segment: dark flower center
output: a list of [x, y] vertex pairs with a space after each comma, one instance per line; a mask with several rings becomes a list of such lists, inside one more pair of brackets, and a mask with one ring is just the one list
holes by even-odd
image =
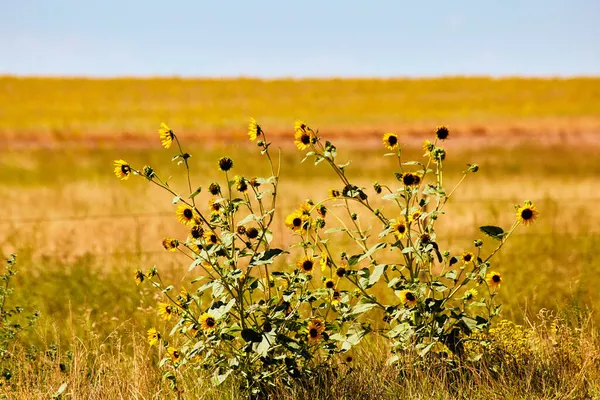
[[302, 267], [305, 271], [311, 271], [313, 267], [313, 262], [309, 260], [307, 260], [303, 262]]
[[296, 227], [300, 227], [302, 224], [302, 219], [297, 217], [293, 219], [293, 226]]
[[401, 224], [397, 226], [397, 230], [399, 233], [403, 233], [407, 230], [406, 229], [405, 225]]
[[300, 139], [301, 143], [305, 145], [308, 145], [310, 142], [310, 136], [306, 134], [303, 134]]
[[416, 184], [420, 181], [420, 178], [417, 176], [413, 174], [409, 173], [403, 175], [403, 181], [404, 185], [408, 186]]
[[341, 293], [339, 291], [335, 291], [333, 294], [333, 298], [335, 299], [339, 299], [341, 297]]
[[126, 175], [130, 172], [131, 169], [128, 164], [127, 166], [126, 164], [121, 166], [121, 172]]
[[393, 145], [397, 144], [398, 140], [396, 136], [389, 136], [388, 138], [388, 142], [391, 146], [395, 146]]
[[173, 357], [174, 359], [178, 359], [180, 356], [180, 352], [178, 351], [174, 351], [173, 353]]
[[416, 300], [415, 296], [410, 292], [407, 292], [405, 296], [406, 300], [411, 302]]
[[170, 314], [172, 313], [172, 309], [171, 306], [166, 306], [165, 309], [165, 313]]
[[345, 268], [344, 268], [341, 267], [336, 270], [336, 274], [338, 277], [342, 277], [344, 276], [346, 272]]
[[197, 239], [201, 237], [203, 233], [203, 229], [197, 226], [194, 226], [191, 231], [191, 234], [194, 239]]
[[213, 234], [211, 235], [210, 236], [210, 242], [212, 243], [216, 243], [217, 241], [217, 236]]
[[353, 360], [352, 356], [347, 356], [346, 358], [346, 362], [349, 363], [351, 363]]
[[191, 209], [188, 208], [183, 211], [183, 216], [187, 219], [191, 219], [193, 217], [193, 213]]
[[522, 219], [527, 220], [531, 219], [533, 216], [533, 212], [531, 209], [527, 208], [521, 212], [521, 215]]
[[472, 255], [470, 254], [465, 254], [463, 258], [465, 262], [467, 262], [471, 261]]
[[215, 322], [214, 318], [210, 317], [209, 316], [206, 320], [206, 325], [209, 327], [211, 327], [215, 326]]
[[498, 283], [501, 281], [501, 277], [498, 275], [493, 275], [492, 280], [493, 282]]
[[445, 127], [439, 127], [436, 132], [436, 136], [441, 140], [443, 140], [447, 138], [449, 134], [449, 130]]
[[246, 234], [248, 238], [253, 239], [257, 237], [259, 233], [257, 229], [253, 227], [252, 227], [247, 230]]
[[317, 329], [315, 328], [311, 328], [309, 331], [309, 336], [314, 339], [315, 338], [317, 338], [319, 333]]
[[334, 282], [330, 280], [326, 282], [326, 287], [330, 289], [334, 287]]

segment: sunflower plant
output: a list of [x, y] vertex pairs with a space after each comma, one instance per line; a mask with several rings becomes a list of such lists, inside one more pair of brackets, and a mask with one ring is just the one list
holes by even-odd
[[[191, 155], [183, 151], [178, 136], [164, 123], [158, 131], [164, 149], [177, 148], [173, 161], [185, 168], [187, 187], [180, 193], [149, 166], [138, 169], [123, 160], [114, 161], [114, 174], [123, 181], [134, 175], [142, 177], [170, 194], [176, 207], [174, 217], [189, 229], [187, 237], [163, 239], [162, 244], [166, 251], [184, 253], [190, 260], [188, 270], [197, 276], [178, 289], [164, 281], [157, 268], [135, 271], [136, 284], [149, 283], [160, 291], [163, 299], [157, 306], [157, 312], [171, 329], [164, 331], [152, 327], [147, 331], [149, 345], [159, 347], [162, 358], [159, 365], [164, 369], [164, 377], [176, 393], [181, 394], [180, 377], [184, 370], [198, 370], [198, 380], [210, 373], [216, 386], [232, 378], [239, 383], [242, 390], [250, 394], [266, 395], [278, 383], [290, 385], [294, 380], [305, 379], [329, 366], [329, 362], [340, 353], [348, 350], [359, 338], [341, 343], [335, 337], [347, 331], [346, 322], [334, 311], [350, 301], [348, 295], [337, 290], [335, 282], [316, 283], [312, 273], [323, 263], [305, 250], [303, 257], [287, 266], [283, 256], [289, 252], [272, 246], [274, 221], [278, 192], [280, 162], [273, 160], [265, 133], [260, 125], [252, 118], [248, 131], [250, 141], [256, 142], [270, 169], [270, 176], [249, 178], [234, 174], [234, 161], [228, 157], [222, 157], [217, 165], [223, 176], [222, 182], [210, 182], [207, 190], [211, 197], [206, 205], [197, 200], [202, 189], [193, 185], [190, 178]], [[321, 221], [310, 217], [313, 205], [305, 203], [298, 215], [298, 222], [293, 218], [289, 222], [300, 235], [318, 231]], [[278, 259], [279, 269], [273, 269]]]
[[[347, 302], [335, 310], [343, 321], [362, 316], [350, 329], [333, 337], [344, 344], [375, 330], [390, 340], [394, 354], [389, 361], [396, 363], [405, 352], [412, 352], [421, 357], [443, 353], [451, 360], [465, 357], [464, 344], [472, 334], [488, 332], [501, 307], [494, 299], [502, 283], [502, 274], [492, 269], [491, 260], [520, 224], [528, 225], [536, 219], [538, 211], [529, 200], [517, 208], [516, 219], [508, 231], [496, 226], [483, 226], [479, 229], [493, 241], [488, 251], [481, 239], [474, 240], [472, 247], [456, 252], [441, 249], [436, 224], [445, 214], [444, 207], [467, 176], [480, 170], [477, 164], [467, 164], [457, 184], [449, 190], [445, 185], [443, 168], [447, 153], [442, 143], [450, 137], [447, 127], [437, 128], [433, 141], [424, 141], [424, 160], [412, 161], [404, 160], [399, 136], [391, 132], [383, 134], [383, 144], [390, 152], [384, 155], [395, 160], [398, 166], [393, 182], [388, 185], [375, 182], [371, 190], [352, 183], [347, 173], [349, 163], [338, 164], [336, 146], [329, 141], [323, 141], [318, 132], [299, 120], [295, 125], [295, 145], [317, 164], [327, 164], [339, 179], [339, 187], [331, 189], [322, 201], [307, 205], [289, 215], [286, 221], [289, 228], [300, 236], [300, 246], [312, 249], [320, 255], [324, 272], [333, 287], [346, 287], [357, 296], [353, 302]], [[316, 219], [314, 225], [309, 218], [310, 212], [336, 206], [336, 224], [333, 228], [309, 231], [307, 227], [320, 226]], [[353, 251], [346, 249], [336, 256], [332, 244], [341, 242], [343, 237], [352, 244]], [[382, 315], [382, 322], [364, 318], [368, 311], [371, 316]]]

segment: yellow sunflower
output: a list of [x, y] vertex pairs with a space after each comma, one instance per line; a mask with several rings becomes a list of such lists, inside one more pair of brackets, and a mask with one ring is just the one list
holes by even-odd
[[424, 156], [428, 156], [435, 147], [435, 146], [431, 141], [427, 140], [425, 140], [422, 147], [425, 152]]
[[207, 244], [211, 244], [216, 245], [219, 241], [219, 239], [217, 235], [212, 231], [206, 231], [204, 234], [204, 240], [205, 240]]
[[489, 272], [486, 276], [486, 280], [487, 284], [491, 287], [498, 287], [500, 286], [502, 282], [502, 278], [500, 274], [498, 272], [492, 271], [493, 272]]
[[309, 342], [314, 343], [318, 342], [322, 338], [322, 334], [325, 329], [323, 321], [319, 319], [312, 319], [308, 324], [307, 330], [308, 338]]
[[139, 269], [135, 271], [135, 277], [136, 285], [138, 285], [142, 283], [144, 281], [145, 277], [144, 273], [140, 270]]
[[215, 212], [217, 213], [221, 210], [223, 205], [221, 201], [212, 200], [212, 198], [209, 202], [209, 207], [211, 211], [211, 212]]
[[309, 217], [297, 211], [295, 211], [286, 217], [285, 223], [287, 227], [291, 230], [295, 232], [300, 232], [307, 227], [306, 221], [308, 221]]
[[331, 279], [327, 279], [324, 283], [324, 286], [328, 289], [334, 289], [336, 285], [335, 283], [336, 282]]
[[196, 221], [198, 216], [194, 209], [188, 205], [182, 204], [177, 207], [176, 214], [179, 222], [188, 225], [196, 225]]
[[199, 318], [199, 322], [203, 330], [207, 331], [210, 330], [214, 329], [216, 326], [216, 321], [214, 317], [210, 314], [206, 312]]
[[331, 198], [336, 198], [341, 197], [341, 194], [339, 190], [335, 189], [329, 189], [328, 193], [328, 197]]
[[305, 124], [301, 121], [296, 121], [294, 126], [295, 130], [295, 138], [294, 142], [299, 150], [305, 150], [310, 144], [312, 140], [312, 130]]
[[300, 205], [297, 211], [305, 215], [310, 215], [311, 211], [313, 206], [311, 204], [307, 203], [304, 203]]
[[169, 347], [167, 350], [168, 355], [170, 356], [173, 363], [176, 364], [180, 363], [183, 359], [183, 355], [180, 351], [173, 347]]
[[407, 186], [414, 186], [419, 185], [419, 184], [421, 180], [420, 176], [417, 174], [409, 173], [406, 173], [402, 174], [402, 180], [404, 185]]
[[421, 218], [422, 214], [420, 210], [415, 210], [417, 211], [412, 212], [409, 217], [409, 223], [411, 223], [417, 221]]
[[525, 201], [523, 206], [519, 207], [516, 214], [517, 220], [527, 226], [533, 223], [537, 217], [539, 213], [536, 208], [531, 201]]
[[147, 339], [150, 346], [152, 346], [158, 343], [161, 338], [161, 337], [160, 333], [154, 328], [152, 328], [147, 331]]
[[313, 272], [315, 264], [315, 260], [314, 258], [309, 256], [305, 256], [304, 258], [300, 259], [297, 263], [297, 267], [301, 269], [304, 272], [310, 274]]
[[178, 310], [172, 306], [166, 303], [159, 303], [158, 306], [158, 312], [162, 319], [169, 321], [173, 316], [178, 314]]
[[252, 141], [256, 141], [257, 137], [262, 133], [262, 130], [260, 126], [254, 118], [250, 118], [250, 121], [248, 127], [248, 134], [251, 142]]
[[128, 179], [132, 172], [130, 165], [127, 162], [123, 160], [115, 160], [114, 163], [114, 172], [117, 177], [118, 178], [122, 180], [127, 180]]
[[331, 304], [333, 305], [337, 305], [340, 303], [341, 299], [341, 293], [338, 289], [334, 289], [332, 296]]
[[322, 253], [321, 256], [320, 267], [321, 265], [321, 271], [324, 272], [326, 271], [326, 267], [330, 266], [331, 262], [329, 259], [328, 255], [324, 253]]
[[406, 234], [408, 230], [406, 223], [402, 220], [397, 220], [391, 224], [392, 231], [398, 240], [399, 239], [403, 239]]
[[463, 296], [463, 299], [468, 300], [466, 301], [471, 300], [477, 296], [478, 295], [478, 291], [474, 288], [473, 288], [466, 291]]
[[175, 252], [179, 244], [179, 243], [177, 239], [169, 238], [165, 238], [162, 240], [162, 244], [165, 249], [172, 252]]
[[398, 136], [394, 133], [388, 132], [383, 134], [383, 142], [384, 146], [390, 150], [394, 150], [397, 148], [398, 144]]
[[160, 128], [158, 131], [162, 146], [166, 149], [169, 149], [171, 146], [174, 138], [174, 134], [172, 130], [164, 123], [161, 123]]
[[417, 299], [415, 295], [412, 291], [408, 290], [401, 290], [399, 294], [400, 299], [401, 303], [408, 306], [408, 307], [412, 307], [416, 305], [417, 301]]
[[474, 261], [474, 255], [472, 252], [466, 251], [464, 252], [463, 252], [461, 257], [464, 263], [468, 263]]

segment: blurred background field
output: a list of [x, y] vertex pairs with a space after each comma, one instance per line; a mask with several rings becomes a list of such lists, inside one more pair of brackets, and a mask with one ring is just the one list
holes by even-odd
[[[469, 178], [447, 210], [445, 245], [460, 252], [481, 236], [477, 227], [487, 224], [509, 225], [514, 215], [513, 205], [530, 198], [542, 212], [539, 222], [521, 230], [500, 254], [495, 267], [503, 273], [506, 282], [499, 297], [505, 305], [504, 316], [517, 321], [544, 308], [559, 310], [574, 304], [582, 308], [599, 306], [600, 261], [594, 249], [600, 244], [599, 211], [593, 206], [600, 198], [598, 192], [600, 147], [595, 146], [600, 120], [600, 79], [504, 79], [470, 78], [415, 80], [191, 80], [169, 79], [145, 80], [31, 79], [2, 78], [0, 200], [2, 209], [0, 247], [3, 255], [18, 252], [22, 271], [17, 284], [28, 307], [40, 309], [45, 320], [54, 321], [90, 313], [98, 324], [109, 330], [127, 320], [142, 329], [156, 322], [154, 314], [146, 309], [153, 305], [152, 293], [135, 286], [131, 271], [156, 265], [179, 280], [187, 270], [186, 259], [162, 251], [161, 237], [186, 233], [175, 220], [170, 198], [140, 179], [117, 181], [112, 172], [112, 159], [123, 158], [139, 167], [148, 163], [166, 176], [182, 176], [170, 159], [174, 152], [162, 150], [155, 130], [163, 120], [176, 130], [192, 155], [193, 181], [206, 187], [216, 176], [216, 162], [221, 155], [230, 155], [236, 162], [235, 171], [248, 177], [267, 174], [266, 165], [254, 161], [258, 150], [245, 141], [247, 117], [255, 116], [282, 151], [282, 210], [289, 211], [306, 198], [322, 199], [335, 182], [333, 174], [324, 167], [300, 164], [301, 154], [291, 145], [293, 119], [301, 117], [320, 129], [323, 136], [339, 141], [341, 157], [354, 161], [348, 173], [365, 187], [371, 187], [374, 180], [393, 184], [394, 165], [382, 156], [381, 135], [386, 129], [399, 133], [411, 158], [421, 157], [420, 143], [440, 124], [450, 125], [448, 179], [458, 179], [466, 162], [479, 162], [482, 170]], [[280, 213], [276, 233], [284, 245], [291, 244]], [[583, 133], [587, 141], [571, 139]]]
[[271, 135], [287, 135], [290, 131], [290, 124], [299, 117], [310, 121], [332, 137], [379, 141], [381, 130], [395, 130], [419, 140], [423, 135], [442, 122], [452, 127], [454, 135], [502, 143], [506, 137], [517, 138], [532, 136], [537, 140], [554, 141], [595, 141], [593, 134], [600, 131], [600, 78], [517, 78], [457, 77], [418, 79], [195, 79], [163, 78], [151, 79], [23, 78], [6, 76], [0, 79], [0, 144], [7, 147], [22, 144], [52, 145], [77, 142], [87, 144], [132, 144], [147, 143], [155, 137], [149, 133], [165, 119], [189, 140], [214, 142], [245, 139], [244, 124], [252, 114], [271, 130]]
[[[452, 78], [417, 80], [139, 80], [0, 78], [0, 255], [19, 253], [14, 303], [42, 313], [38, 326], [27, 334], [28, 342], [46, 345], [57, 343], [96, 345], [119, 354], [153, 357], [138, 341], [150, 326], [162, 327], [154, 308], [159, 297], [153, 289], [135, 284], [133, 271], [155, 266], [177, 287], [188, 274], [188, 259], [162, 250], [161, 239], [166, 236], [185, 237], [186, 230], [176, 220], [171, 197], [137, 176], [123, 182], [114, 177], [112, 160], [122, 158], [139, 167], [149, 163], [162, 177], [173, 176], [172, 184], [184, 191], [183, 171], [170, 161], [175, 151], [161, 149], [156, 129], [163, 120], [178, 133], [187, 152], [191, 153], [192, 182], [205, 188], [214, 180], [224, 181], [217, 171], [217, 159], [226, 154], [235, 160], [234, 172], [246, 176], [269, 176], [266, 161], [260, 159], [257, 148], [246, 141], [247, 118], [255, 116], [280, 150], [282, 166], [280, 209], [275, 226], [276, 241], [283, 247], [293, 242], [282, 221], [304, 199], [322, 200], [338, 182], [324, 165], [301, 164], [302, 155], [293, 145], [293, 120], [303, 118], [339, 147], [339, 159], [352, 161], [347, 174], [373, 197], [372, 182], [394, 184], [394, 166], [380, 142], [383, 131], [398, 132], [409, 160], [422, 157], [421, 141], [431, 138], [436, 125], [447, 124], [450, 128], [445, 179], [456, 183], [466, 163], [479, 163], [480, 172], [470, 175], [447, 208], [439, 233], [442, 247], [456, 253], [472, 248], [473, 239], [482, 238], [477, 227], [490, 224], [509, 227], [514, 218], [514, 204], [531, 199], [540, 211], [540, 219], [530, 227], [521, 227], [494, 261], [494, 268], [502, 273], [504, 282], [499, 295], [504, 317], [521, 323], [545, 308], [577, 319], [600, 306], [600, 227], [599, 193], [600, 175], [600, 79], [514, 79]], [[206, 209], [208, 198], [204, 192], [198, 197]], [[295, 263], [294, 251], [287, 260]], [[600, 322], [594, 311], [591, 319]]]

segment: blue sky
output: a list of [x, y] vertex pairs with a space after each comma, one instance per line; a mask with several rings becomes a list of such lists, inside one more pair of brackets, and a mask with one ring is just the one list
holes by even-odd
[[38, 75], [145, 76], [152, 75], [294, 77], [319, 76], [361, 76], [514, 75], [600, 75], [600, 0], [544, 1], [532, 0], [346, 1], [307, 0], [303, 1], [157, 1], [111, 0], [97, 1], [73, 0], [0, 0], [0, 74]]

